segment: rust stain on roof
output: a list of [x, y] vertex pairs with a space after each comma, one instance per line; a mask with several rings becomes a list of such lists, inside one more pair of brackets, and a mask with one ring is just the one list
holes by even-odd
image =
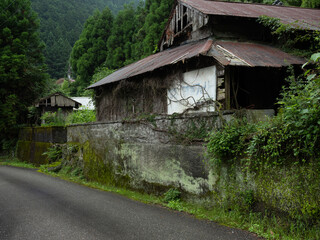
[[[303, 58], [297, 57], [284, 52], [279, 49], [272, 47], [260, 44], [243, 42], [219, 41], [214, 43], [217, 52], [221, 53], [216, 57], [213, 53], [213, 57], [217, 59], [222, 65], [235, 65], [255, 67], [280, 67], [292, 65], [301, 65], [306, 62]], [[225, 59], [219, 61], [219, 58], [221, 59], [221, 54], [227, 59], [227, 63]]]
[[122, 68], [103, 79], [96, 83], [88, 87], [88, 89], [97, 87], [106, 84], [118, 81], [136, 76], [144, 73], [151, 72], [156, 69], [169, 65], [174, 64], [183, 60], [191, 58], [197, 56], [201, 54], [206, 54], [210, 49], [213, 43], [213, 40], [207, 40], [203, 41], [191, 43], [171, 49], [166, 50], [147, 57], [139, 61]]
[[306, 61], [304, 59], [290, 55], [276, 48], [264, 45], [252, 43], [240, 42], [220, 41], [214, 42], [210, 39], [208, 40], [195, 42], [163, 51], [145, 58], [139, 61], [122, 68], [92, 85], [88, 87], [88, 89], [93, 88], [114, 82], [140, 75], [145, 73], [150, 72], [165, 66], [175, 64], [186, 59], [189, 59], [201, 55], [212, 57], [218, 61], [221, 65], [226, 66], [230, 65], [252, 67], [279, 67], [302, 64]]
[[290, 24], [294, 27], [312, 30], [320, 30], [320, 9], [313, 9], [294, 7], [277, 6], [271, 5], [257, 4], [245, 3], [229, 2], [225, 2], [205, 0], [178, 0], [182, 3], [196, 9], [201, 12], [208, 15], [215, 15], [232, 16], [254, 18], [264, 15], [271, 17], [280, 19], [281, 22], [285, 24]]

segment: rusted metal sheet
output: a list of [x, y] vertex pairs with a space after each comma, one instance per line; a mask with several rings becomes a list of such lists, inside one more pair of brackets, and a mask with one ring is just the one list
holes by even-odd
[[206, 54], [211, 48], [213, 41], [211, 40], [205, 40], [207, 41], [202, 41], [188, 44], [171, 49], [166, 50], [150, 56], [143, 59], [139, 61], [122, 68], [110, 75], [96, 83], [88, 87], [88, 89], [97, 87], [106, 84], [118, 81], [139, 75], [144, 73], [151, 72], [156, 69], [182, 61], [196, 56], [202, 54]]
[[182, 3], [196, 9], [205, 14], [212, 15], [232, 16], [254, 18], [264, 15], [271, 17], [280, 19], [281, 22], [285, 24], [290, 24], [294, 27], [312, 30], [320, 30], [320, 9], [313, 9], [294, 7], [276, 6], [272, 5], [256, 4], [243, 3], [231, 2], [226, 2], [203, 0], [178, 0]]
[[[297, 65], [305, 63], [305, 59], [297, 57], [284, 52], [279, 49], [272, 47], [264, 45], [252, 43], [242, 42], [221, 41], [217, 41], [214, 45], [214, 53], [211, 55], [216, 59], [223, 65], [234, 65], [256, 67], [280, 67], [292, 65]], [[217, 55], [213, 54], [217, 52]], [[224, 57], [223, 59], [222, 54]]]
[[260, 44], [241, 42], [219, 41], [213, 43], [212, 39], [211, 40], [202, 41], [188, 44], [171, 49], [166, 50], [150, 56], [120, 69], [96, 83], [88, 87], [89, 89], [136, 76], [144, 73], [151, 72], [165, 66], [175, 64], [186, 59], [201, 55], [210, 56], [217, 60], [221, 65], [226, 66], [231, 65], [235, 66], [258, 67], [280, 67], [292, 65], [302, 65], [305, 61], [304, 59], [290, 55], [276, 48]]

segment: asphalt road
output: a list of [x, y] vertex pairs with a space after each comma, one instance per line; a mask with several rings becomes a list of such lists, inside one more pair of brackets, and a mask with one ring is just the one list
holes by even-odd
[[118, 195], [89, 188], [48, 176], [29, 169], [0, 166], [0, 240], [35, 240], [39, 239], [43, 240], [64, 239], [68, 240], [91, 239], [166, 239], [195, 239], [199, 240], [208, 239], [224, 239], [228, 240], [235, 239], [258, 239], [253, 235], [244, 231], [229, 228], [207, 221], [198, 220], [186, 214], [172, 211], [159, 206], [149, 205], [134, 201]]

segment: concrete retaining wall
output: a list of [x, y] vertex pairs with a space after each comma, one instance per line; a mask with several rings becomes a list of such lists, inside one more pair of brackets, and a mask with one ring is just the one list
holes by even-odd
[[[89, 166], [102, 161], [104, 166], [109, 166], [114, 172], [112, 179], [115, 183], [120, 182], [123, 184], [123, 178], [126, 177], [126, 184], [133, 188], [146, 190], [157, 187], [159, 188], [174, 187], [179, 188], [184, 191], [195, 194], [206, 194], [213, 184], [213, 180], [204, 161], [204, 148], [201, 142], [197, 142], [195, 137], [188, 140], [195, 141], [192, 145], [183, 143], [184, 134], [191, 134], [190, 129], [193, 129], [195, 136], [202, 130], [208, 130], [219, 124], [218, 115], [214, 114], [209, 116], [182, 118], [166, 118], [157, 117], [156, 119], [139, 121], [107, 123], [73, 126], [69, 126], [67, 132], [68, 143], [78, 145], [81, 152], [79, 155], [83, 157], [85, 173], [88, 176], [97, 174], [89, 171], [95, 166]], [[105, 179], [105, 176], [91, 176], [94, 180]]]
[[32, 163], [36, 165], [39, 165], [47, 163], [46, 156], [42, 154], [47, 151], [47, 149], [55, 143], [66, 143], [67, 139], [67, 132], [66, 128], [62, 127], [30, 127], [28, 128], [22, 128], [19, 133], [19, 140], [17, 144], [16, 154], [19, 160]]

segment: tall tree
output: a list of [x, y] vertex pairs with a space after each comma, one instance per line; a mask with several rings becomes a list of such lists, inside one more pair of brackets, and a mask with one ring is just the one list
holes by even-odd
[[107, 41], [108, 53], [106, 61], [106, 65], [110, 68], [114, 69], [119, 68], [131, 62], [132, 57], [132, 39], [134, 34], [136, 30], [135, 15], [136, 13], [134, 7], [131, 5], [125, 5], [124, 9], [119, 12], [115, 19], [112, 30], [111, 35]]
[[162, 33], [164, 29], [171, 10], [175, 0], [163, 0], [159, 1], [155, 0], [146, 0], [146, 7], [148, 10], [148, 14], [146, 17], [145, 23], [143, 27], [146, 34], [143, 44], [145, 54], [148, 55], [152, 53], [156, 48], [160, 39]]
[[[102, 69], [103, 72], [110, 72], [109, 70], [117, 69], [151, 54], [155, 51], [175, 0], [148, 0], [145, 2], [141, 1], [137, 6], [131, 5], [125, 5], [124, 9], [120, 11], [111, 24], [111, 21], [103, 27], [99, 27], [100, 16], [98, 12], [88, 19], [80, 38], [76, 43], [73, 48], [71, 56], [71, 62], [73, 70], [77, 75], [77, 82], [71, 85], [72, 90], [72, 94], [78, 94], [83, 92], [84, 88], [88, 86], [94, 73], [97, 73], [97, 76], [103, 76], [98, 72]], [[98, 38], [92, 38], [91, 33], [98, 31], [107, 28], [106, 34], [99, 43]]]
[[81, 34], [80, 38], [75, 44], [72, 50], [70, 61], [73, 70], [77, 76], [77, 80], [75, 84], [73, 84], [73, 88], [72, 94], [75, 95], [81, 94], [81, 93], [90, 83], [93, 74], [96, 68], [100, 66], [105, 60], [107, 53], [107, 47], [106, 43], [111, 33], [112, 26], [113, 22], [113, 16], [109, 8], [105, 8], [102, 12], [96, 11], [94, 15], [92, 16], [86, 21], [85, 26]]
[[2, 148], [15, 137], [17, 125], [26, 122], [27, 107], [31, 105], [40, 94], [44, 87], [46, 78], [44, 60], [42, 53], [43, 46], [40, 42], [38, 31], [39, 23], [37, 16], [31, 9], [31, 5], [29, 0], [18, 0], [14, 1], [6, 0], [0, 0], [0, 81], [1, 85], [0, 90], [0, 136]]

